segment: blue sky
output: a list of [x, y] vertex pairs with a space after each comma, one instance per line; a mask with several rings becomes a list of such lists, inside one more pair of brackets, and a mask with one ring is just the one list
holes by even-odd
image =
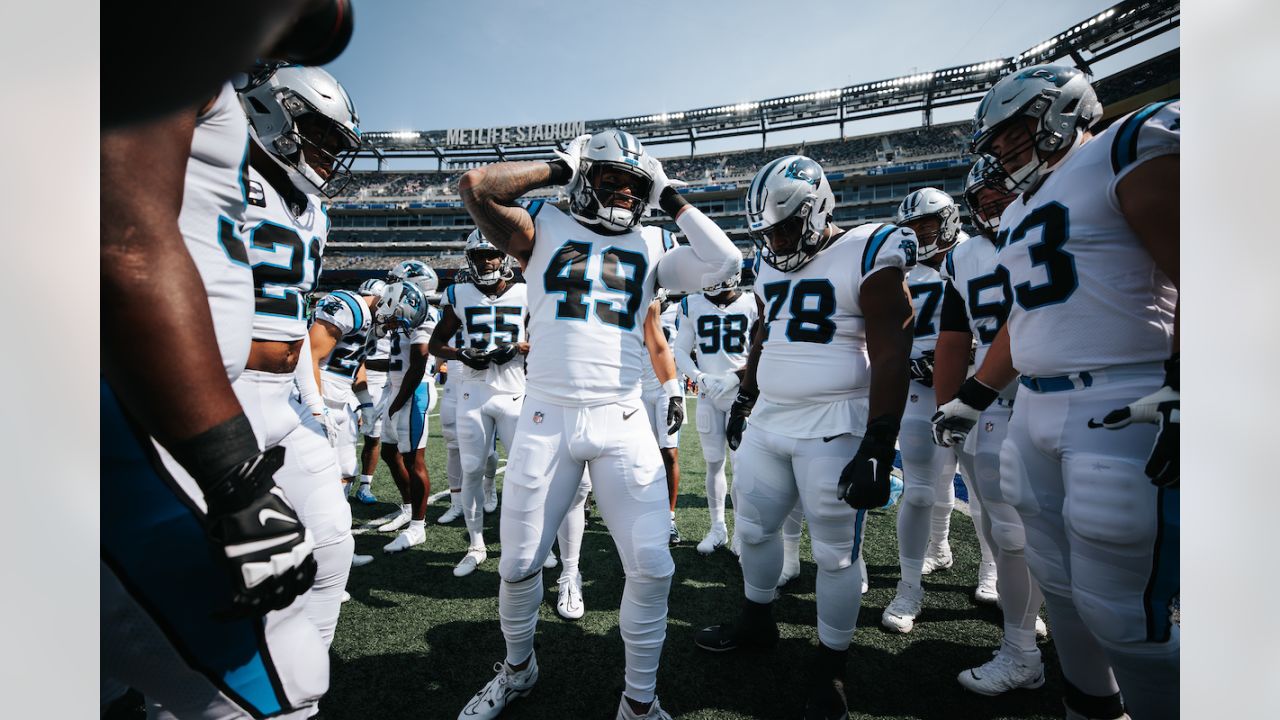
[[[439, 129], [453, 127], [480, 127], [593, 119], [680, 110], [824, 89], [1015, 54], [1115, 3], [1104, 0], [1058, 1], [1028, 0], [920, 1], [916, 2], [707, 0], [656, 0], [640, 3], [533, 0], [473, 0], [453, 1], [366, 0], [356, 3], [356, 30], [349, 48], [328, 69], [345, 84], [356, 103], [364, 130]], [[1099, 75], [1178, 45], [1177, 30], [1098, 68]], [[917, 116], [899, 116], [853, 132], [870, 132], [919, 123]], [[934, 116], [937, 122], [968, 117], [971, 107]]]

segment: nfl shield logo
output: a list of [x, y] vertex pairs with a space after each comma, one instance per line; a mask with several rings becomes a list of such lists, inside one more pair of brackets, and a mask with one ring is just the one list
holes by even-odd
[[913, 393], [909, 397], [910, 403], [914, 403], [918, 402], [918, 395]]
[[538, 411], [533, 414], [532, 419], [535, 424], [539, 424], [543, 422], [544, 418], [544, 414], [540, 411]]
[[994, 422], [986, 422], [984, 426], [985, 431], [989, 433], [994, 431]]
[[469, 399], [469, 393], [464, 393], [462, 397], [464, 400]]

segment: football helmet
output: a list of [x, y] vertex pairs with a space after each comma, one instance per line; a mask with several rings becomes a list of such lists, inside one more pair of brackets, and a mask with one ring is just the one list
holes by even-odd
[[898, 208], [895, 222], [899, 225], [904, 225], [913, 221], [936, 218], [939, 223], [938, 231], [931, 237], [926, 237], [914, 228], [918, 242], [917, 260], [923, 261], [944, 254], [952, 248], [958, 240], [960, 229], [960, 211], [953, 198], [948, 194], [936, 188], [926, 187], [915, 191], [906, 196]]
[[[980, 155], [967, 175], [964, 196], [974, 227], [993, 241], [1000, 228], [1000, 220], [1003, 210], [1016, 198], [1016, 194], [1008, 190], [1003, 178], [1003, 174], [990, 156]], [[984, 203], [983, 196], [987, 198]]]
[[[581, 152], [578, 170], [568, 189], [570, 213], [581, 223], [615, 232], [626, 231], [637, 225], [645, 213], [654, 182], [651, 168], [652, 162], [640, 142], [632, 135], [622, 130], [612, 129], [592, 135]], [[628, 193], [623, 185], [606, 183], [603, 176], [610, 171], [631, 176]], [[620, 201], [630, 206], [622, 207], [615, 204]]]
[[375, 333], [380, 337], [394, 331], [407, 332], [421, 325], [427, 318], [429, 306], [427, 299], [420, 289], [411, 282], [395, 282], [388, 284], [374, 310], [374, 321]]
[[[807, 264], [827, 243], [825, 231], [835, 204], [834, 195], [821, 167], [817, 162], [801, 155], [789, 155], [777, 159], [764, 166], [755, 176], [748, 189], [746, 199], [746, 212], [749, 233], [764, 262], [783, 272], [791, 272]], [[779, 233], [784, 236], [780, 243], [773, 240]]]
[[361, 295], [366, 295], [370, 296], [381, 297], [387, 286], [387, 284], [384, 280], [373, 278], [363, 282], [359, 287], [357, 293]]
[[431, 267], [422, 261], [414, 260], [405, 260], [388, 272], [387, 283], [404, 282], [412, 283], [419, 288], [428, 299], [432, 299], [436, 296], [439, 283], [438, 275]]
[[[1038, 179], [1048, 156], [1073, 144], [1083, 130], [1090, 128], [1101, 119], [1103, 108], [1085, 74], [1076, 68], [1059, 65], [1037, 65], [1020, 70], [1001, 79], [984, 97], [977, 108], [970, 152], [992, 155], [994, 164], [1003, 172], [1005, 187], [1011, 191], [1022, 193]], [[1029, 117], [1035, 120], [1035, 129], [1020, 146], [1006, 149], [1003, 157], [997, 157], [991, 148], [994, 138]], [[1028, 158], [1018, 167], [1009, 167], [1023, 157]]]
[[[464, 250], [470, 281], [479, 287], [492, 288], [502, 281], [510, 281], [514, 276], [513, 259], [491, 243], [476, 229], [469, 234]], [[496, 253], [502, 260], [498, 269], [488, 270], [484, 260], [486, 255], [491, 256]]]
[[716, 295], [722, 292], [736, 289], [740, 283], [741, 279], [741, 272], [739, 269], [733, 276], [718, 284], [703, 288], [702, 292], [706, 295]]
[[239, 98], [251, 124], [251, 131], [271, 158], [287, 172], [295, 187], [308, 194], [319, 192], [330, 198], [341, 192], [352, 179], [351, 165], [361, 144], [358, 116], [349, 95], [340, 83], [327, 72], [317, 67], [285, 66], [239, 92]]

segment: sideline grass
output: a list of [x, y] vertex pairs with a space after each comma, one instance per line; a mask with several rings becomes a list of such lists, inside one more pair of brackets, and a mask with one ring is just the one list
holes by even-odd
[[[376, 555], [373, 564], [353, 570], [348, 587], [353, 599], [344, 605], [331, 654], [331, 689], [320, 706], [325, 719], [455, 718], [469, 697], [492, 677], [492, 667], [505, 653], [497, 616], [498, 513], [485, 517], [490, 559], [468, 578], [454, 578], [452, 570], [467, 548], [462, 521], [449, 526], [433, 524], [447, 506], [438, 503], [429, 509], [426, 543], [392, 557], [380, 550], [391, 535], [372, 533], [356, 536], [357, 552]], [[870, 582], [849, 656], [847, 690], [853, 718], [1060, 718], [1061, 679], [1050, 641], [1042, 645], [1049, 679], [1044, 688], [987, 699], [964, 691], [954, 678], [962, 670], [986, 662], [999, 640], [999, 610], [972, 601], [979, 555], [971, 521], [957, 512], [951, 527], [954, 568], [926, 577], [926, 604], [913, 633], [903, 636], [883, 630], [878, 620], [898, 581], [895, 511], [871, 512], [864, 549]], [[816, 640], [815, 570], [806, 533], [801, 547], [802, 573], [784, 592], [775, 609], [783, 640], [775, 654], [713, 656], [692, 645], [695, 630], [735, 617], [741, 603], [741, 574], [734, 556], [724, 549], [704, 558], [694, 548], [709, 526], [704, 490], [704, 468], [697, 434], [688, 422], [681, 434], [681, 486], [676, 518], [686, 542], [672, 549], [677, 568], [671, 591], [668, 632], [657, 686], [663, 707], [675, 717], [690, 720], [799, 717], [803, 708], [807, 662]], [[532, 695], [514, 703], [503, 718], [612, 718], [622, 689], [623, 650], [616, 620], [624, 578], [610, 536], [596, 515], [587, 526], [581, 562], [587, 615], [578, 622], [563, 621], [553, 611], [558, 568], [544, 572], [545, 600], [540, 612], [537, 646], [541, 677]], [[352, 505], [357, 524], [391, 511], [398, 493], [381, 463], [373, 484], [379, 505]], [[432, 418], [428, 454], [433, 491], [447, 487], [438, 418]], [[695, 401], [689, 401], [688, 418], [693, 419]]]

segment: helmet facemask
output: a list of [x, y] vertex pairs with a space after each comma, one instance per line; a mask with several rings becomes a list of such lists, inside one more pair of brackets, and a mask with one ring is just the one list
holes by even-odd
[[782, 272], [790, 272], [805, 266], [825, 245], [826, 214], [822, 215], [820, 224], [814, 220], [814, 208], [817, 198], [809, 197], [797, 210], [795, 214], [773, 225], [750, 233], [751, 238], [766, 263]]
[[269, 149], [274, 159], [288, 170], [291, 178], [298, 189], [309, 194], [318, 192], [331, 199], [343, 191], [353, 179], [351, 168], [361, 141], [359, 137], [315, 110], [304, 99], [286, 92], [281, 98], [281, 104], [292, 117], [292, 126], [276, 138]]
[[[589, 225], [597, 225], [609, 231], [620, 232], [629, 230], [638, 224], [645, 213], [653, 180], [637, 167], [624, 163], [608, 161], [595, 161], [585, 158], [581, 162], [578, 176], [570, 192], [570, 209], [575, 218]], [[629, 180], [622, 182], [620, 176], [629, 176]]]
[[[494, 289], [503, 281], [511, 281], [515, 275], [508, 255], [495, 248], [473, 248], [465, 251], [466, 259], [469, 273], [468, 277], [471, 283], [487, 291]], [[490, 261], [495, 258], [500, 261], [496, 268]]]

